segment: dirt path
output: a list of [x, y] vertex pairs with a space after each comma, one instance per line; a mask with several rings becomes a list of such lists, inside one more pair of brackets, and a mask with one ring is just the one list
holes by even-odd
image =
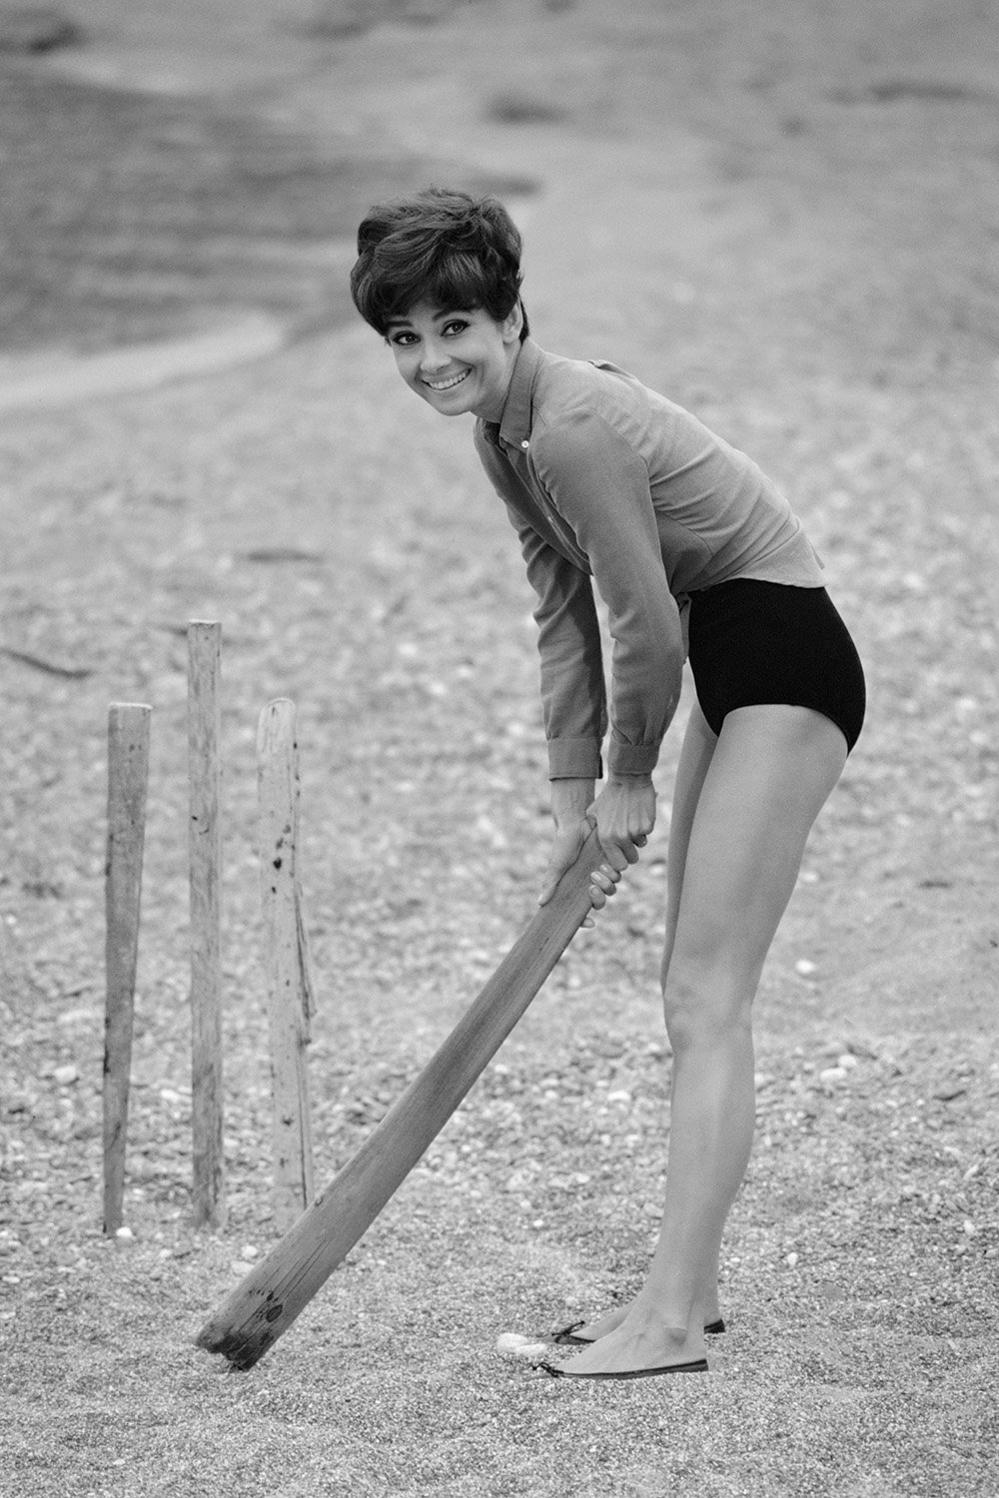
[[9, 357], [0, 361], [0, 411], [61, 407], [78, 402], [154, 388], [177, 380], [196, 378], [248, 361], [260, 359], [282, 347], [286, 340], [284, 328], [274, 318], [260, 314], [194, 337], [158, 342], [89, 356], [45, 353]]

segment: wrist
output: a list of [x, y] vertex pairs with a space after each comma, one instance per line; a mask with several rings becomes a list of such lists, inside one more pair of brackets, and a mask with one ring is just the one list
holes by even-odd
[[550, 782], [550, 806], [553, 817], [557, 825], [582, 819], [586, 814], [593, 801], [594, 795], [594, 780], [579, 778], [562, 778]]

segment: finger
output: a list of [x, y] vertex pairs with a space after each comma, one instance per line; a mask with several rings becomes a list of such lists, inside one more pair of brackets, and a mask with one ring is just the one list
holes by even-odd
[[601, 837], [600, 844], [604, 862], [602, 867], [619, 874], [626, 864], [626, 860], [620, 851], [617, 843], [609, 839], [605, 840]]

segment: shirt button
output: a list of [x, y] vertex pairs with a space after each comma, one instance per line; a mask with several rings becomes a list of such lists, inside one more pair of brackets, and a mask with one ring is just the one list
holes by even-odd
[[520, 445], [523, 450], [527, 450], [529, 447], [529, 441], [526, 439], [522, 440]]

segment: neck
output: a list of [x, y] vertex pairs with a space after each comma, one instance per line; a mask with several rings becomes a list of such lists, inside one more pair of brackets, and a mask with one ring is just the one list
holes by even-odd
[[515, 367], [522, 346], [519, 341], [507, 350], [506, 367], [506, 375], [501, 392], [486, 406], [476, 409], [474, 414], [484, 421], [496, 424], [501, 422]]

